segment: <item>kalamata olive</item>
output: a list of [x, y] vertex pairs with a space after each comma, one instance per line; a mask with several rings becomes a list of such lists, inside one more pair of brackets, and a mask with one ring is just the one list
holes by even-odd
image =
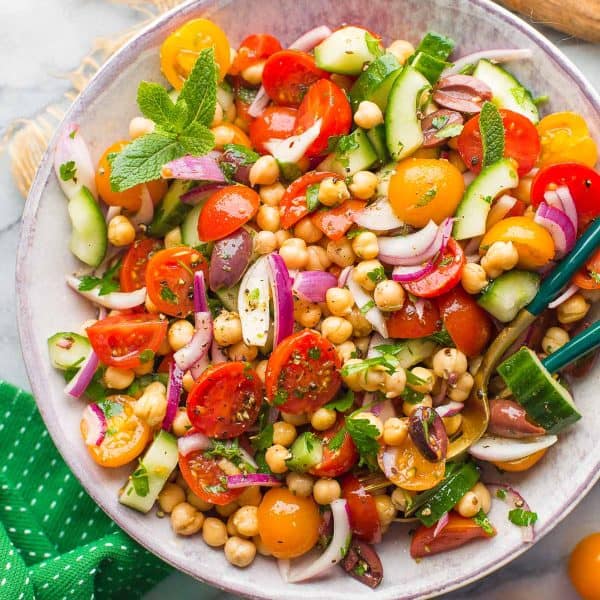
[[484, 82], [474, 77], [466, 75], [457, 74], [451, 75], [440, 80], [433, 93], [433, 99], [435, 103], [442, 107], [463, 113], [474, 114], [480, 112], [483, 102], [492, 98], [492, 91]]
[[230, 146], [226, 147], [220, 159], [220, 165], [222, 170], [229, 179], [246, 185], [250, 185], [249, 176], [250, 170], [258, 156], [252, 151], [242, 146]]
[[[586, 376], [592, 369], [600, 353], [600, 349], [592, 350], [569, 365], [562, 371], [565, 374], [575, 378], [581, 378]], [[570, 332], [571, 337], [573, 337], [589, 327], [593, 322], [587, 319], [586, 319], [576, 324]]]
[[233, 286], [238, 283], [247, 267], [249, 263], [253, 248], [253, 243], [252, 236], [244, 228], [240, 228], [228, 236], [215, 242], [211, 256], [209, 271], [209, 283], [211, 291], [215, 291], [223, 287], [228, 288]]
[[442, 419], [433, 408], [425, 406], [419, 406], [411, 415], [409, 419], [409, 434], [413, 442], [426, 459], [432, 462], [438, 462], [446, 458], [448, 446], [448, 437]]
[[449, 137], [453, 137], [458, 134], [450, 135], [444, 135], [444, 130], [448, 127], [456, 125], [462, 125], [464, 121], [462, 115], [458, 112], [446, 109], [442, 109], [426, 116], [421, 122], [424, 138], [423, 147], [434, 147], [446, 143]]
[[544, 429], [528, 421], [526, 412], [523, 407], [514, 400], [497, 398], [489, 401], [490, 413], [490, 418], [487, 431], [492, 434], [508, 438], [513, 438], [518, 439], [543, 435], [546, 433]]
[[377, 587], [383, 579], [383, 568], [379, 556], [372, 546], [362, 541], [353, 538], [347, 553], [341, 563], [341, 565], [347, 573], [362, 583], [372, 588]]

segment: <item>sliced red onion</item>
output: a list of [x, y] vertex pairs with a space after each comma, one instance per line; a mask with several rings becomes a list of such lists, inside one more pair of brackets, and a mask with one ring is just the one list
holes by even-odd
[[84, 410], [82, 419], [86, 424], [86, 432], [85, 443], [89, 446], [99, 446], [104, 439], [107, 429], [107, 421], [104, 413], [97, 403], [90, 403]]
[[261, 115], [269, 103], [270, 99], [266, 92], [265, 88], [261, 85], [253, 101], [248, 109], [248, 113], [250, 116], [255, 118]]
[[393, 344], [393, 340], [388, 339], [384, 338], [378, 333], [372, 333], [368, 346], [366, 358], [373, 358], [382, 354], [376, 349], [379, 346], [389, 344]]
[[166, 179], [173, 179], [195, 180], [217, 182], [225, 182], [226, 178], [220, 168], [217, 159], [215, 155], [195, 156], [188, 155], [173, 160], [167, 163], [162, 167], [161, 176]]
[[571, 284], [563, 293], [554, 300], [548, 304], [548, 308], [552, 309], [556, 308], [567, 300], [572, 296], [579, 291], [579, 287], [575, 284]]
[[460, 402], [451, 401], [434, 408], [440, 417], [450, 417], [460, 413], [464, 409], [464, 404]]
[[377, 307], [372, 297], [364, 291], [362, 287], [354, 280], [352, 274], [348, 277], [347, 284], [348, 288], [357, 306], [361, 311], [377, 332], [381, 334], [384, 338], [388, 338], [387, 325], [382, 312]]
[[436, 526], [433, 533], [433, 538], [436, 538], [443, 530], [448, 524], [449, 522], [449, 516], [448, 512], [445, 512], [440, 518], [436, 524]]
[[109, 309], [116, 310], [124, 310], [134, 308], [143, 304], [146, 298], [146, 287], [130, 292], [112, 292], [101, 296], [99, 287], [86, 291], [79, 290], [80, 282], [80, 278], [73, 276], [66, 276], [67, 283], [73, 290], [94, 303]]
[[210, 351], [211, 361], [214, 364], [219, 364], [224, 362], [228, 362], [228, 358], [221, 348], [213, 338], [213, 340]]
[[189, 343], [174, 353], [173, 357], [179, 368], [184, 372], [196, 365], [206, 356], [212, 343], [213, 331], [212, 317], [210, 312], [196, 312], [195, 317], [195, 331]]
[[[506, 503], [511, 509], [518, 508], [522, 509], [526, 511], [531, 511], [531, 508], [521, 494], [514, 488], [509, 485], [500, 483], [485, 483], [486, 486], [490, 492], [493, 498], [499, 499]], [[533, 542], [535, 535], [533, 524], [525, 527], [520, 527], [521, 530], [522, 540], [527, 543]], [[503, 492], [499, 496], [498, 491]]]
[[486, 228], [488, 230], [498, 222], [502, 220], [515, 205], [518, 199], [507, 194], [504, 194], [494, 202], [487, 217]]
[[309, 148], [320, 135], [322, 123], [322, 119], [320, 118], [315, 120], [314, 124], [303, 132], [284, 139], [273, 139], [269, 140], [262, 145], [281, 163], [298, 163], [304, 156]]
[[576, 230], [568, 216], [560, 210], [541, 201], [535, 214], [534, 221], [548, 230], [552, 237], [555, 245], [555, 258], [560, 259], [564, 257], [573, 247], [576, 241]]
[[[210, 360], [208, 354], [206, 354], [190, 368], [190, 372], [194, 380], [197, 380], [202, 374], [210, 365]], [[212, 350], [212, 344], [211, 346], [211, 352]]]
[[[78, 195], [82, 187], [86, 187], [90, 191], [94, 198], [98, 198], [95, 181], [95, 168], [87, 145], [79, 130], [79, 125], [72, 124], [65, 127], [64, 133], [62, 133], [57, 142], [54, 159], [54, 166], [58, 181], [65, 195], [70, 199]], [[61, 177], [60, 168], [70, 162], [74, 162], [74, 177], [66, 181]]]
[[417, 316], [418, 316], [419, 320], [423, 321], [424, 317], [425, 303], [423, 298], [418, 298], [414, 301], [414, 305]]
[[285, 263], [279, 254], [273, 253], [267, 256], [269, 275], [269, 281], [271, 293], [273, 299], [274, 313], [274, 348], [284, 339], [293, 333], [294, 324], [292, 283]]
[[436, 254], [439, 248], [434, 243], [438, 237], [439, 227], [431, 219], [428, 224], [422, 229], [412, 234], [402, 236], [390, 237], [381, 237], [378, 239], [379, 249], [379, 259], [389, 264], [393, 265], [414, 266], [419, 265]]
[[167, 406], [165, 416], [161, 426], [165, 431], [170, 429], [178, 409], [180, 396], [182, 391], [182, 381], [184, 373], [178, 366], [174, 359], [170, 364], [168, 385], [167, 386]]
[[432, 396], [432, 403], [439, 415], [442, 416], [450, 416], [446, 414], [440, 414], [440, 411], [437, 410], [437, 408], [442, 408], [442, 405], [445, 403], [447, 390], [448, 390], [448, 383], [447, 379], [441, 379], [438, 392]]
[[569, 188], [566, 186], [559, 186], [555, 191], [562, 204], [563, 210], [573, 225], [576, 232], [578, 228], [578, 216], [577, 209]]
[[96, 371], [100, 361], [92, 348], [89, 354], [73, 378], [67, 384], [64, 389], [65, 394], [73, 398], [78, 399], [82, 396], [90, 383]]
[[386, 398], [372, 405], [367, 411], [370, 412], [377, 416], [384, 423], [389, 418], [396, 417], [397, 413], [391, 400]]
[[178, 438], [177, 442], [179, 454], [183, 456], [186, 456], [191, 453], [197, 451], [203, 451], [209, 448], [211, 443], [209, 438], [205, 435], [199, 432], [189, 432], [185, 435]]
[[202, 184], [193, 188], [181, 196], [180, 199], [182, 203], [194, 206], [205, 202], [214, 192], [227, 186], [229, 184], [212, 182], [210, 183]]
[[470, 239], [466, 245], [464, 249], [465, 255], [471, 255], [478, 254], [480, 245], [483, 238], [483, 236], [477, 236]]
[[390, 203], [387, 198], [379, 198], [360, 211], [354, 214], [352, 218], [357, 225], [373, 231], [388, 231], [399, 228], [404, 226], [404, 223], [396, 216]]
[[123, 207], [117, 206], [109, 206], [106, 213], [105, 220], [107, 224], [115, 217], [121, 214], [122, 208]]
[[292, 289], [300, 299], [310, 302], [324, 302], [326, 297], [327, 290], [338, 286], [338, 279], [331, 273], [324, 271], [302, 271], [295, 277]]
[[196, 271], [194, 275], [194, 293], [193, 297], [194, 311], [196, 313], [202, 313], [209, 312], [209, 308], [206, 285], [204, 274], [202, 271]]
[[399, 450], [399, 447], [395, 446], [386, 446], [382, 455], [381, 463], [383, 468], [384, 475], [390, 480], [394, 479], [397, 472], [397, 467], [396, 467]]
[[349, 276], [352, 270], [352, 266], [347, 266], [349, 267], [344, 267], [340, 273], [338, 279], [338, 287], [343, 288], [346, 284]]
[[241, 282], [238, 297], [238, 307], [242, 328], [244, 343], [255, 346], [264, 346], [267, 340], [270, 322], [269, 301], [269, 267], [267, 257], [263, 255], [254, 264], [249, 267]]
[[238, 451], [242, 458], [247, 464], [255, 469], [258, 469], [258, 466], [256, 462], [253, 457], [249, 454], [243, 446], [239, 446], [239, 447]]
[[465, 67], [472, 64], [476, 64], [480, 60], [484, 59], [494, 63], [503, 63], [529, 59], [533, 56], [532, 50], [527, 48], [523, 49], [507, 49], [485, 50], [467, 55], [457, 60], [452, 66], [448, 68], [442, 73], [442, 77], [458, 73]]
[[478, 459], [490, 462], [502, 462], [518, 460], [526, 457], [539, 451], [550, 447], [556, 443], [558, 439], [556, 435], [547, 435], [534, 438], [523, 439], [509, 438], [504, 438], [497, 436], [486, 435], [469, 447], [468, 452], [473, 456]]
[[564, 212], [564, 208], [562, 203], [558, 195], [555, 190], [547, 190], [544, 194], [544, 200], [547, 204], [556, 208]]
[[397, 266], [393, 268], [392, 276], [393, 280], [401, 283], [405, 283], [418, 280], [424, 277], [435, 270], [435, 261], [431, 259], [422, 265], [412, 266]]
[[281, 486], [282, 482], [272, 475], [261, 473], [252, 473], [248, 474], [239, 474], [227, 476], [227, 487], [230, 489], [245, 488], [245, 487], [258, 485], [268, 487], [274, 487]]
[[329, 27], [323, 25], [310, 30], [293, 42], [289, 47], [289, 49], [307, 52], [311, 50], [331, 35], [332, 31]]
[[154, 216], [154, 204], [147, 186], [144, 184], [141, 189], [141, 203], [140, 207], [136, 213], [130, 217], [131, 223], [136, 227], [140, 225], [146, 225], [150, 223]]

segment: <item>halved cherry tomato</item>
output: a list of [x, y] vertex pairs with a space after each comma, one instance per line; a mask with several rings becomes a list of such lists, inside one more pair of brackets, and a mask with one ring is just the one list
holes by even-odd
[[596, 290], [600, 289], [600, 250], [599, 248], [586, 263], [584, 267], [573, 277], [573, 282], [581, 288], [589, 290]]
[[252, 34], [244, 39], [241, 43], [236, 56], [229, 70], [229, 75], [237, 75], [247, 68], [283, 49], [278, 39], [271, 35], [267, 34]]
[[207, 262], [200, 252], [189, 247], [182, 246], [161, 250], [153, 254], [146, 267], [146, 284], [148, 296], [159, 312], [172, 316], [185, 317], [193, 311], [193, 279], [195, 271], [202, 270], [206, 279], [208, 270]]
[[203, 372], [190, 391], [187, 400], [187, 414], [194, 428], [207, 436], [222, 439], [227, 439], [239, 436], [255, 422], [259, 413], [263, 395], [263, 386], [257, 374], [249, 363], [237, 362], [227, 362], [212, 366]]
[[95, 177], [95, 181], [99, 196], [108, 206], [120, 206], [129, 211], [134, 212], [140, 208], [142, 196], [145, 187], [150, 195], [155, 205], [163, 198], [168, 186], [166, 181], [162, 179], [155, 180], [144, 184], [139, 184], [121, 192], [116, 192], [112, 190], [110, 182], [111, 170], [111, 166], [108, 159], [109, 155], [121, 152], [125, 146], [129, 144], [129, 141], [118, 141], [106, 149], [99, 162]]
[[[504, 156], [515, 160], [518, 164], [518, 172], [520, 176], [529, 172], [535, 165], [540, 152], [540, 140], [537, 130], [529, 119], [518, 113], [504, 109], [499, 110], [504, 125], [505, 141]], [[471, 171], [479, 173], [482, 166], [483, 148], [479, 124], [479, 115], [475, 115], [466, 123], [458, 139], [458, 150], [464, 162]]]
[[492, 538], [497, 532], [487, 533], [472, 519], [463, 517], [453, 511], [449, 513], [449, 521], [442, 531], [435, 535], [434, 534], [436, 526], [426, 527], [422, 525], [418, 527], [411, 540], [410, 551], [411, 557], [416, 558], [422, 558], [447, 551], [461, 546], [474, 539], [481, 538]]
[[[150, 438], [151, 430], [147, 423], [135, 415], [133, 406], [135, 401], [133, 397], [122, 395], [116, 395], [107, 397], [110, 408], [107, 418], [107, 430], [101, 445], [85, 445], [94, 461], [104, 467], [120, 467], [134, 460], [142, 453]], [[86, 420], [82, 420], [80, 426], [81, 435], [85, 439], [88, 433]]]
[[352, 531], [358, 538], [368, 543], [380, 543], [382, 534], [380, 522], [374, 497], [366, 491], [359, 481], [354, 475], [348, 474], [343, 479], [341, 483], [343, 496], [347, 502], [350, 523]]
[[167, 332], [168, 321], [159, 319], [156, 315], [145, 313], [110, 316], [95, 323], [85, 330], [93, 348], [101, 362], [106, 365], [126, 369], [131, 369], [141, 366], [140, 356], [146, 349], [155, 353], [160, 346]]
[[589, 535], [580, 541], [576, 546], [572, 552], [569, 561], [568, 570], [570, 579], [582, 600], [600, 600], [600, 531]]
[[158, 240], [151, 238], [137, 240], [132, 244], [124, 257], [119, 276], [120, 280], [120, 287], [122, 292], [131, 292], [140, 289], [146, 285], [145, 274], [148, 261], [152, 254], [160, 249], [161, 245]]
[[284, 412], [295, 414], [315, 411], [333, 398], [341, 387], [340, 360], [333, 345], [318, 333], [309, 329], [305, 329], [284, 339], [273, 351], [268, 360], [265, 381], [267, 401]]
[[415, 281], [404, 283], [403, 286], [408, 292], [415, 296], [425, 298], [430, 298], [439, 296], [447, 292], [456, 286], [459, 282], [461, 277], [461, 273], [465, 260], [464, 254], [460, 245], [452, 238], [450, 238], [445, 250], [437, 260], [435, 270], [427, 275]]
[[251, 105], [238, 96], [237, 95], [235, 99], [236, 115], [236, 123], [238, 123], [238, 129], [242, 130], [243, 132], [247, 132], [249, 127], [254, 119], [248, 112]]
[[320, 79], [310, 87], [299, 106], [295, 131], [298, 135], [313, 126], [317, 120], [321, 120], [320, 134], [307, 150], [305, 155], [309, 157], [316, 157], [325, 153], [331, 136], [340, 136], [349, 133], [352, 123], [352, 111], [346, 95], [343, 90], [327, 79]]
[[272, 106], [266, 108], [260, 116], [253, 120], [250, 126], [249, 132], [253, 147], [258, 152], [264, 154], [269, 152], [263, 144], [272, 139], [284, 139], [290, 137], [294, 132], [296, 120], [297, 110], [293, 108], [280, 106]]
[[259, 195], [251, 188], [240, 185], [233, 185], [219, 189], [209, 197], [202, 210], [198, 222], [198, 233], [201, 240], [212, 241], [224, 238], [249, 221], [258, 210], [260, 199]]
[[438, 304], [444, 325], [458, 349], [471, 358], [482, 353], [483, 349], [487, 347], [493, 332], [493, 324], [486, 311], [479, 306], [473, 297], [466, 293], [461, 286], [456, 286], [452, 291], [438, 298]]
[[319, 477], [336, 477], [350, 470], [358, 461], [358, 453], [352, 437], [346, 432], [341, 445], [337, 450], [333, 451], [327, 445], [344, 424], [344, 419], [340, 416], [332, 428], [318, 434], [323, 444], [323, 455], [320, 463], [310, 469], [310, 473]]
[[284, 229], [289, 229], [305, 216], [309, 213], [306, 201], [306, 192], [308, 187], [313, 184], [319, 183], [323, 180], [330, 177], [339, 178], [338, 174], [331, 172], [322, 172], [310, 171], [291, 183], [286, 190], [280, 202], [281, 226]]
[[299, 106], [311, 85], [318, 80], [329, 77], [329, 73], [323, 71], [317, 67], [313, 57], [307, 53], [295, 50], [283, 50], [273, 54], [267, 59], [263, 72], [262, 83], [269, 97], [277, 104], [287, 106]]
[[507, 212], [504, 218], [507, 218], [517, 216], [523, 216], [526, 210], [527, 205], [523, 200], [517, 199], [515, 203], [511, 209]]
[[580, 231], [594, 218], [600, 215], [600, 172], [584, 165], [575, 163], [563, 163], [550, 166], [539, 171], [533, 180], [531, 190], [531, 201], [534, 206], [538, 206], [544, 199], [545, 192], [561, 186], [567, 186], [575, 203], [580, 221]]
[[363, 201], [352, 199], [348, 199], [340, 205], [333, 208], [317, 210], [311, 217], [312, 223], [324, 233], [330, 240], [337, 240], [341, 239], [354, 223], [353, 216], [362, 210], [367, 205]]
[[543, 449], [523, 458], [517, 460], [500, 462], [502, 461], [490, 461], [499, 469], [509, 472], [520, 472], [528, 470], [540, 461], [546, 453], [548, 449]]
[[[225, 505], [237, 499], [243, 493], [243, 488], [229, 489], [223, 482], [227, 474], [219, 467], [219, 458], [204, 456], [203, 451], [194, 451], [186, 455], [179, 454], [179, 468], [184, 479], [192, 492], [201, 499], [219, 506]], [[187, 435], [191, 435], [194, 430], [190, 430]]]
[[422, 299], [417, 307], [412, 301], [407, 300], [402, 308], [392, 313], [387, 321], [387, 328], [389, 337], [400, 339], [412, 339], [424, 337], [432, 334], [439, 330], [441, 325], [440, 314], [436, 304], [430, 300]]
[[230, 47], [225, 33], [214, 22], [201, 18], [186, 21], [182, 26], [167, 37], [160, 48], [160, 57], [161, 69], [166, 78], [174, 88], [181, 89], [185, 80], [189, 75], [201, 51], [212, 46], [215, 52], [215, 60], [219, 68], [219, 81], [224, 78], [229, 68], [230, 62]]

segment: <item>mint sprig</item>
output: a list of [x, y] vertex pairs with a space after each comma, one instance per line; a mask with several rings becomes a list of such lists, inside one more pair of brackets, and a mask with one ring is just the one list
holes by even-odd
[[479, 119], [479, 126], [483, 148], [482, 167], [486, 167], [502, 159], [505, 148], [505, 135], [503, 121], [498, 109], [492, 102], [487, 101], [483, 104]]

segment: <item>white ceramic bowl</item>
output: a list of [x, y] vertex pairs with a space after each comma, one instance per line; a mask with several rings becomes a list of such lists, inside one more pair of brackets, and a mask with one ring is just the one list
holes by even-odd
[[[64, 275], [80, 267], [67, 248], [69, 225], [64, 198], [52, 170], [53, 141], [41, 164], [25, 208], [18, 257], [17, 281], [19, 325], [23, 353], [32, 387], [42, 416], [60, 452], [92, 497], [127, 533], [164, 560], [196, 578], [247, 597], [346, 600], [351, 597], [367, 596], [379, 599], [424, 598], [461, 587], [501, 567], [527, 549], [521, 542], [519, 530], [508, 523], [503, 505], [494, 506], [491, 517], [500, 531], [492, 541], [477, 541], [458, 550], [415, 563], [408, 554], [408, 527], [395, 526], [378, 548], [386, 572], [380, 588], [372, 592], [336, 568], [329, 578], [298, 585], [283, 584], [274, 561], [260, 557], [246, 570], [238, 570], [226, 561], [221, 550], [209, 549], [198, 536], [183, 538], [173, 535], [168, 519], [157, 519], [153, 513], [145, 516], [118, 504], [117, 493], [131, 469], [104, 470], [91, 461], [80, 439], [79, 421], [83, 405], [63, 396], [63, 377], [49, 365], [45, 340], [57, 330], [77, 330], [84, 320], [93, 316], [91, 307], [65, 286]], [[78, 122], [96, 160], [112, 141], [126, 137], [128, 121], [136, 114], [136, 88], [141, 79], [161, 81], [158, 48], [166, 35], [190, 18], [206, 14], [222, 26], [235, 46], [250, 32], [271, 32], [288, 43], [310, 28], [323, 23], [334, 26], [345, 22], [361, 24], [385, 36], [386, 41], [403, 38], [416, 42], [429, 28], [451, 36], [458, 42], [456, 57], [480, 49], [523, 47], [534, 50], [533, 60], [511, 66], [524, 83], [538, 94], [549, 94], [550, 100], [544, 111], [571, 109], [584, 115], [596, 140], [600, 140], [600, 100], [578, 70], [542, 36], [518, 18], [486, 0], [324, 1], [280, 0], [219, 0], [190, 2], [158, 20], [129, 43], [105, 65], [72, 106], [65, 122]], [[576, 387], [575, 394], [584, 419], [565, 434], [537, 468], [523, 476], [510, 477], [539, 515], [537, 539], [547, 533], [578, 503], [600, 475], [600, 456], [597, 450], [600, 413], [597, 408], [597, 388], [600, 377], [600, 366]]]

